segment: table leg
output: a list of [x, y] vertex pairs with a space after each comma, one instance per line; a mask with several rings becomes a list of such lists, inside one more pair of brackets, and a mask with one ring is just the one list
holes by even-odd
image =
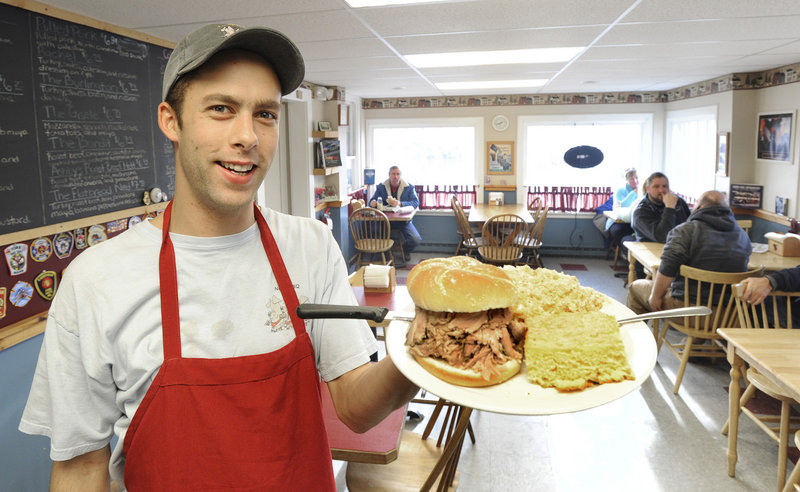
[[636, 279], [636, 269], [635, 271], [636, 260], [631, 251], [629, 249], [627, 253], [628, 255], [629, 268], [628, 277], [628, 283], [629, 287]]
[[[458, 406], [459, 416], [457, 425], [453, 434], [449, 437], [440, 457], [421, 489], [421, 492], [428, 492], [436, 481], [437, 478], [441, 473], [443, 481], [447, 480], [449, 474], [449, 481], [452, 481], [454, 474], [454, 469], [450, 468], [445, 474], [445, 467], [449, 465], [452, 466], [457, 464], [463, 440], [470, 418], [472, 412], [472, 408]], [[448, 482], [443, 490], [447, 490], [450, 484]]]
[[740, 385], [740, 381], [744, 364], [743, 359], [737, 355], [735, 347], [729, 343], [728, 352], [728, 360], [731, 366], [730, 374], [731, 376], [731, 382], [729, 388], [729, 416], [728, 439], [728, 474], [731, 478], [735, 476], [735, 467], [738, 459], [737, 448], [739, 413]]

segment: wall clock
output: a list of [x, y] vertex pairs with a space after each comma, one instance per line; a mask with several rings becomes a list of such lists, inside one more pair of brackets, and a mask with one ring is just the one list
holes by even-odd
[[492, 127], [497, 131], [505, 131], [509, 126], [509, 121], [507, 117], [503, 115], [498, 115], [493, 118], [492, 123]]

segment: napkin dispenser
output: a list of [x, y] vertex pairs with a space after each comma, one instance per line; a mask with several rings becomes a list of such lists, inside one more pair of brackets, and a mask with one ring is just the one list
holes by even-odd
[[493, 205], [502, 206], [504, 203], [504, 193], [502, 192], [489, 192], [489, 203]]
[[800, 257], [800, 236], [793, 234], [785, 234], [769, 233], [764, 236], [768, 239], [768, 247], [769, 251], [780, 256], [789, 257]]
[[361, 274], [363, 282], [363, 289], [365, 293], [391, 293], [395, 291], [396, 285], [396, 272], [394, 266], [372, 265], [368, 265], [361, 270]]

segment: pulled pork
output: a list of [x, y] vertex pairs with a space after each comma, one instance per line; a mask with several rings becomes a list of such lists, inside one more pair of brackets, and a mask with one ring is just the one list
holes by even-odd
[[497, 367], [510, 359], [521, 360], [526, 329], [523, 323], [512, 315], [508, 309], [496, 309], [473, 313], [453, 313], [428, 311], [417, 307], [415, 318], [407, 334], [406, 344], [414, 355], [425, 357], [434, 357], [446, 360], [451, 366], [478, 371], [486, 381], [500, 372]]

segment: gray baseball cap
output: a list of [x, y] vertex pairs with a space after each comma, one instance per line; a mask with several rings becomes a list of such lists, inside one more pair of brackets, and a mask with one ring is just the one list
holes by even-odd
[[218, 52], [227, 49], [241, 49], [253, 52], [261, 56], [270, 63], [280, 82], [282, 95], [287, 95], [296, 89], [303, 80], [305, 72], [304, 62], [300, 52], [293, 42], [280, 32], [264, 27], [245, 28], [241, 26], [229, 24], [212, 24], [200, 28], [189, 34], [180, 41], [171, 55], [166, 66], [162, 86], [162, 100], [166, 99], [168, 92], [181, 76], [198, 68]]

